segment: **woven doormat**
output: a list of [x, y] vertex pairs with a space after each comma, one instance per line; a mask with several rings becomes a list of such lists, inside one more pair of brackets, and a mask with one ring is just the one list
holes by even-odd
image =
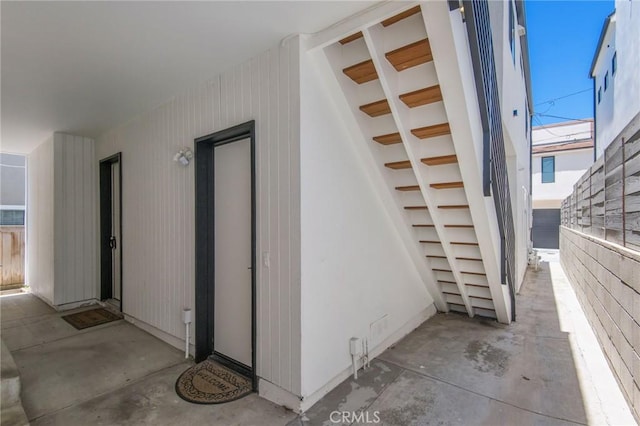
[[61, 317], [75, 328], [79, 330], [103, 324], [121, 319], [123, 317], [103, 308], [99, 308], [66, 315]]
[[232, 401], [244, 397], [252, 392], [252, 388], [250, 380], [215, 362], [210, 360], [206, 360], [184, 371], [177, 381], [175, 386], [176, 392], [181, 398], [189, 402], [200, 404], [218, 404]]

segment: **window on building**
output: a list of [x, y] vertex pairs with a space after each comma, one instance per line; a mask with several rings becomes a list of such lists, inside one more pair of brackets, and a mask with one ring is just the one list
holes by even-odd
[[609, 85], [609, 73], [608, 70], [605, 74], [604, 81], [604, 91], [606, 91]]
[[5, 226], [23, 226], [25, 217], [25, 210], [0, 210], [0, 225]]
[[614, 52], [614, 54], [612, 58], [611, 71], [612, 69], [612, 76], [615, 75], [617, 68], [617, 52]]
[[601, 101], [601, 97], [602, 91], [601, 86], [598, 90], [597, 95], [597, 103], [599, 104]]
[[542, 157], [541, 160], [542, 179], [542, 183], [551, 183], [555, 182], [555, 156], [550, 156], [548, 157]]

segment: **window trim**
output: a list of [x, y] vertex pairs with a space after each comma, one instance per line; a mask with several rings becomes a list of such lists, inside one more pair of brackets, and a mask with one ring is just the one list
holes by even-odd
[[[555, 183], [555, 156], [544, 156], [542, 157], [541, 158], [541, 183], [545, 184], [546, 183]], [[551, 161], [551, 165], [552, 169], [550, 172], [548, 171], [545, 172], [545, 160], [547, 160], [548, 159], [552, 160]], [[547, 176], [545, 179], [545, 174], [548, 176], [549, 174], [551, 175], [550, 180]]]

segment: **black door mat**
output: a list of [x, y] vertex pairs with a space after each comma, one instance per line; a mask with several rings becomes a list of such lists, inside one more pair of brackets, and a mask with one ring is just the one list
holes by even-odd
[[75, 328], [79, 330], [122, 319], [122, 316], [103, 308], [99, 308], [62, 316], [63, 319]]
[[251, 380], [211, 360], [206, 360], [191, 367], [181, 374], [176, 383], [175, 388], [177, 394], [183, 399], [189, 402], [200, 404], [218, 404], [228, 402], [239, 399], [251, 393], [252, 389]]

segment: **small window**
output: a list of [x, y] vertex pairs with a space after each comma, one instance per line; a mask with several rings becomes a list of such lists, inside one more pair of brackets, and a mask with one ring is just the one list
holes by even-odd
[[598, 90], [597, 95], [597, 103], [599, 104], [601, 101], [601, 97], [602, 91], [601, 86]]
[[611, 66], [612, 72], [612, 76], [615, 75], [617, 68], [617, 52], [614, 52], [614, 54], [612, 58], [612, 62]]
[[604, 91], [606, 91], [609, 85], [609, 72], [607, 71], [604, 78]]
[[25, 217], [25, 210], [0, 210], [0, 225], [5, 226], [23, 226]]
[[555, 159], [554, 155], [549, 157], [542, 157], [541, 159], [542, 179], [542, 183], [551, 183], [555, 182]]

